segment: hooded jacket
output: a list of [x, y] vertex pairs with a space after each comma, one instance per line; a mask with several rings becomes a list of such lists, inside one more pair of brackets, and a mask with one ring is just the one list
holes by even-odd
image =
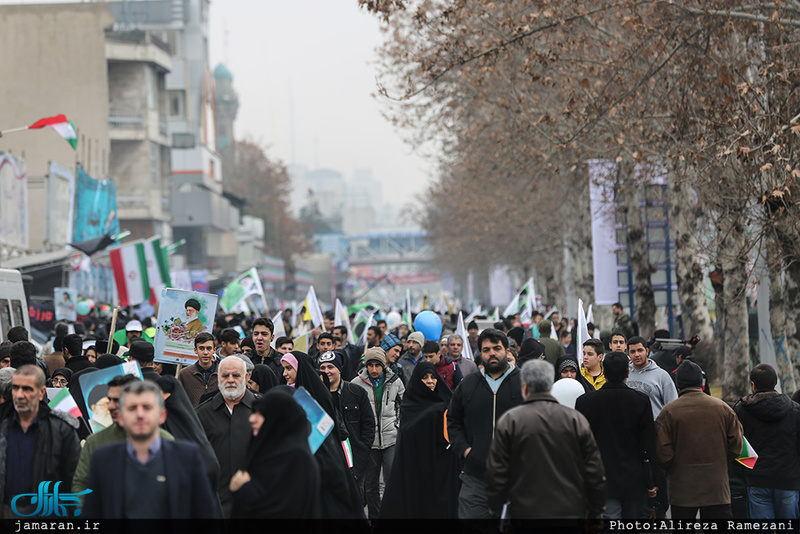
[[793, 401], [786, 395], [771, 391], [758, 391], [739, 400], [734, 407], [747, 439], [759, 456], [754, 468], [746, 473], [747, 486], [790, 490], [800, 490], [800, 404]]
[[383, 449], [393, 446], [396, 442], [399, 423], [399, 413], [401, 401], [406, 389], [402, 380], [388, 368], [384, 368], [384, 380], [383, 393], [380, 403], [380, 413], [378, 413], [375, 392], [366, 368], [363, 368], [352, 382], [365, 390], [376, 420], [376, 431], [372, 449]]
[[678, 393], [675, 384], [669, 374], [658, 366], [654, 361], [649, 360], [648, 365], [641, 369], [636, 369], [632, 363], [629, 366], [630, 373], [627, 382], [628, 387], [641, 392], [648, 396], [650, 400], [654, 418], [657, 418], [664, 406], [678, 398]]

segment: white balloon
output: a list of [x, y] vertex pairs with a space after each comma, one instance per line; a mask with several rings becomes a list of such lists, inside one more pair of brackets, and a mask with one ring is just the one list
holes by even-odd
[[387, 330], [392, 330], [398, 327], [402, 323], [402, 318], [400, 314], [396, 311], [391, 311], [393, 312], [388, 313], [386, 317], [387, 326]]
[[563, 378], [555, 382], [551, 390], [551, 393], [561, 405], [574, 409], [576, 399], [585, 393], [585, 389], [577, 380], [570, 378]]

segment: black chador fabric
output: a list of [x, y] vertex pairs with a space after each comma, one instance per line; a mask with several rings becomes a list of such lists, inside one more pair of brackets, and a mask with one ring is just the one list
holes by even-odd
[[217, 458], [196, 412], [182, 384], [172, 376], [162, 376], [156, 381], [162, 390], [171, 394], [165, 401], [165, 406], [167, 410], [167, 419], [161, 427], [171, 433], [176, 440], [189, 441], [194, 443], [199, 447], [212, 488], [217, 488], [220, 474], [220, 466]]
[[[380, 518], [457, 518], [459, 460], [449, 448], [449, 444], [445, 437], [445, 414], [452, 394], [436, 372], [434, 365], [423, 360], [415, 366], [400, 407], [400, 425], [393, 467], [382, 502]], [[422, 377], [431, 372], [437, 381], [435, 389], [431, 391], [422, 381]]]
[[259, 393], [262, 395], [274, 387], [279, 385], [279, 381], [275, 374], [267, 365], [261, 364], [256, 364], [252, 372], [251, 379], [259, 385]]
[[341, 441], [342, 434], [337, 423], [337, 415], [329, 389], [324, 385], [307, 354], [297, 351], [292, 352], [299, 364], [294, 388], [304, 387], [308, 392], [334, 420], [334, 428], [314, 455], [320, 469], [322, 489], [322, 518], [366, 519], [362, 499], [354, 476], [348, 467]]
[[248, 447], [245, 466], [251, 480], [233, 494], [233, 518], [285, 519], [318, 519], [321, 513], [320, 472], [308, 445], [310, 426], [302, 407], [292, 399], [292, 393], [284, 388], [275, 388], [266, 393], [254, 403], [254, 409], [265, 418], [257, 436], [253, 437]]

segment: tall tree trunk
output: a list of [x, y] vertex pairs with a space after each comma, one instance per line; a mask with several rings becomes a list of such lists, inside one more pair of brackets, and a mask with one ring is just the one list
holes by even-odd
[[696, 336], [700, 337], [702, 343], [711, 348], [713, 341], [713, 331], [706, 297], [705, 266], [701, 260], [701, 250], [698, 233], [699, 222], [702, 218], [702, 207], [688, 184], [697, 182], [693, 179], [696, 169], [686, 162], [679, 162], [675, 167], [675, 172], [670, 173], [670, 223], [675, 240], [674, 254], [676, 269], [678, 291], [684, 335], [687, 339]]
[[749, 355], [748, 318], [746, 302], [746, 292], [747, 276], [745, 248], [745, 229], [740, 223], [736, 214], [727, 214], [723, 217], [720, 229], [719, 255], [724, 282], [723, 286], [724, 308], [722, 319], [723, 335], [722, 340], [724, 349], [722, 375], [722, 396], [724, 400], [736, 400], [748, 391]]
[[[574, 194], [571, 198], [572, 216], [566, 218], [567, 226], [566, 241], [571, 258], [573, 290], [576, 296], [584, 301], [586, 308], [594, 299], [594, 281], [592, 247], [592, 222], [591, 217], [588, 172], [582, 163], [573, 175], [571, 182], [574, 186]], [[577, 302], [569, 304], [569, 310], [577, 310]]]
[[[786, 314], [785, 295], [782, 269], [775, 269], [770, 274], [770, 325], [774, 346], [777, 365], [777, 372], [782, 391], [791, 395], [797, 388], [797, 372], [790, 354], [792, 350], [789, 346], [789, 342], [787, 338], [787, 331], [790, 327], [796, 331], [796, 326], [788, 324], [789, 314]], [[759, 307], [762, 304], [759, 298]]]
[[635, 307], [635, 319], [641, 336], [647, 338], [655, 332], [655, 300], [651, 277], [653, 270], [649, 262], [647, 236], [643, 225], [641, 204], [644, 196], [635, 176], [633, 161], [626, 154], [618, 166], [617, 197], [621, 202], [621, 207], [624, 211], [627, 234], [627, 242], [630, 262], [634, 277]]

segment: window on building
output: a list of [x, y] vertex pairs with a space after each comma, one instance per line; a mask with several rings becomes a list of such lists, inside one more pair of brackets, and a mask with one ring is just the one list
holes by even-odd
[[170, 117], [176, 117], [180, 118], [185, 116], [185, 92], [181, 90], [173, 90], [169, 92], [170, 112]]

